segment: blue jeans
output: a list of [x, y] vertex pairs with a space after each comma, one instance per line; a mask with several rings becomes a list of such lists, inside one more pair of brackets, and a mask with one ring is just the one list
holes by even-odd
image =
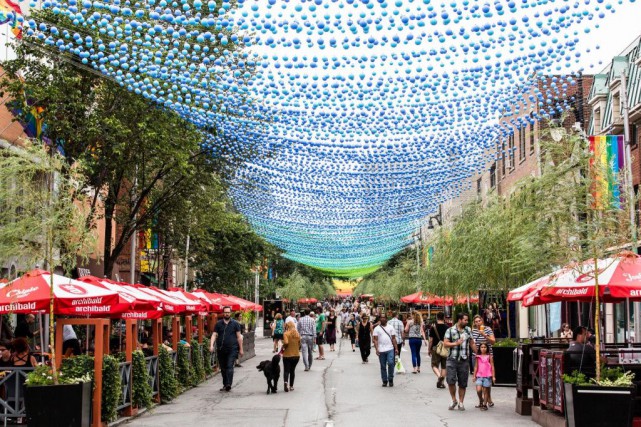
[[239, 353], [239, 348], [236, 346], [230, 349], [218, 349], [218, 355], [219, 367], [220, 367], [223, 386], [232, 386], [234, 370], [234, 365]]
[[395, 360], [395, 354], [394, 349], [386, 352], [381, 352], [379, 355], [379, 359], [381, 372], [381, 376], [383, 383], [388, 383], [389, 381], [393, 381], [394, 374]]
[[421, 362], [420, 350], [422, 346], [422, 338], [409, 338], [409, 344], [411, 352], [412, 362], [413, 367], [416, 368], [416, 367], [420, 368]]

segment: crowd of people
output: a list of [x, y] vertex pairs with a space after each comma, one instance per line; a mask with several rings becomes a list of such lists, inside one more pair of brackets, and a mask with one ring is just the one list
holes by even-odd
[[[286, 313], [274, 313], [270, 325], [272, 332], [273, 352], [282, 355], [284, 392], [294, 391], [296, 369], [302, 357], [304, 372], [310, 371], [314, 361], [324, 361], [326, 348], [331, 352], [336, 350], [337, 338], [349, 340], [351, 351], [358, 352], [362, 364], [370, 363], [371, 352], [375, 353], [379, 362], [382, 387], [393, 387], [398, 359], [406, 344], [411, 354], [412, 374], [420, 374], [425, 348], [433, 372], [436, 377], [436, 389], [448, 389], [452, 400], [449, 410], [465, 410], [465, 395], [470, 375], [477, 390], [478, 404], [474, 406], [483, 411], [494, 406], [491, 396], [491, 387], [495, 380], [492, 346], [495, 342], [494, 328], [485, 324], [489, 314], [494, 325], [496, 318], [492, 309], [474, 317], [471, 326], [469, 316], [464, 313], [458, 313], [455, 322], [446, 323], [444, 312], [438, 312], [433, 323], [428, 322], [427, 316], [417, 311], [404, 315], [392, 310], [387, 310], [368, 301], [347, 298], [342, 300], [320, 302], [299, 311], [292, 309]], [[217, 344], [223, 380], [223, 391], [230, 391], [234, 365], [219, 354], [226, 354], [223, 342], [242, 348], [242, 336], [236, 336], [237, 330], [226, 315], [219, 321], [212, 337], [212, 347]], [[235, 350], [229, 350], [228, 354], [233, 358]]]

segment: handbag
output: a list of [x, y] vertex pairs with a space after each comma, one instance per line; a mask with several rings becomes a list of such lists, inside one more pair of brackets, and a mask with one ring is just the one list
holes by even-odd
[[439, 339], [439, 343], [437, 345], [435, 349], [436, 354], [442, 357], [448, 357], [450, 352], [450, 350], [446, 347], [445, 347], [444, 343], [439, 335], [438, 330], [436, 326], [433, 326], [433, 328], [438, 339]]

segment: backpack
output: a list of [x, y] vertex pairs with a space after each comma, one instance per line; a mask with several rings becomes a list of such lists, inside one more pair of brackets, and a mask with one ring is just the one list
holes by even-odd
[[436, 325], [434, 325], [433, 329], [436, 335], [436, 336], [439, 340], [439, 342], [434, 350], [438, 355], [444, 358], [448, 357], [450, 352], [449, 348], [445, 347], [444, 343], [439, 334]]

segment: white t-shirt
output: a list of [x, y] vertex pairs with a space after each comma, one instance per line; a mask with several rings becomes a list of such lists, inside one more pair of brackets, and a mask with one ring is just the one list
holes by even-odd
[[387, 325], [384, 328], [380, 325], [374, 329], [373, 334], [374, 336], [378, 337], [378, 351], [383, 352], [394, 351], [394, 346], [392, 342], [391, 337], [396, 336], [396, 332], [393, 326]]
[[290, 315], [286, 318], [285, 323], [288, 323], [293, 322], [296, 326], [298, 322], [297, 322], [296, 318]]
[[77, 339], [77, 336], [72, 326], [73, 325], [64, 325], [63, 328], [63, 342], [72, 339]]

